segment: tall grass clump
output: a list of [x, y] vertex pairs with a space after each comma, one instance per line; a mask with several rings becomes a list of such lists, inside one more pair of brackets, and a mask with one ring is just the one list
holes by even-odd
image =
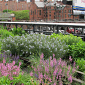
[[66, 45], [64, 41], [62, 43], [58, 38], [54, 39], [56, 38], [50, 38], [50, 36], [43, 35], [37, 34], [28, 34], [30, 35], [26, 34], [28, 35], [17, 36], [13, 37], [12, 36], [8, 37], [7, 38], [3, 40], [2, 50], [5, 51], [9, 50], [12, 54], [16, 54], [20, 56], [25, 56], [25, 57], [30, 55], [31, 54], [38, 54], [43, 52], [45, 56], [46, 55], [47, 55], [46, 58], [54, 53], [57, 57], [55, 58], [63, 57], [68, 50], [68, 46]]

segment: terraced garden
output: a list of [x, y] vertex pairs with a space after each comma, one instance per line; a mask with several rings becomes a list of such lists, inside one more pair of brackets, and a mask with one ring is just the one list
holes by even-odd
[[50, 36], [43, 35], [39, 34], [29, 34], [25, 33], [25, 31], [20, 28], [16, 29], [15, 27], [13, 30], [9, 31], [7, 29], [3, 29], [3, 26], [0, 26], [0, 85], [85, 85], [85, 63], [85, 42], [79, 37], [72, 35], [73, 34], [68, 35], [56, 34], [54, 33]]

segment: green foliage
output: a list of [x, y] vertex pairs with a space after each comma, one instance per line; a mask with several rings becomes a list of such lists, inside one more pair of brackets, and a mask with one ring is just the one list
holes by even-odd
[[66, 42], [61, 42], [57, 37], [56, 39], [54, 38], [50, 39], [50, 36], [43, 35], [37, 34], [28, 34], [30, 35], [26, 34], [28, 35], [17, 36], [13, 37], [11, 36], [6, 39], [3, 40], [3, 42], [2, 49], [6, 51], [9, 50], [13, 55], [16, 54], [18, 55], [19, 53], [19, 56], [23, 56], [26, 57], [30, 55], [31, 54], [38, 54], [43, 52], [45, 56], [46, 55], [48, 56], [45, 58], [47, 58], [54, 53], [57, 57], [55, 58], [63, 57], [68, 50], [68, 46], [64, 43]]
[[[3, 13], [7, 12], [7, 9], [6, 9], [2, 11], [4, 12]], [[11, 12], [13, 10], [8, 10], [8, 12]]]
[[82, 39], [79, 37], [75, 36], [71, 34], [69, 35], [57, 34], [54, 33], [49, 37], [56, 38], [58, 37], [61, 41], [65, 41], [67, 45], [71, 45], [75, 44], [79, 42], [82, 42]]
[[69, 45], [69, 50], [70, 48], [69, 54], [74, 58], [78, 58], [78, 57], [80, 58], [84, 58], [85, 60], [85, 42], [80, 42], [75, 45]]
[[9, 85], [13, 82], [7, 77], [9, 76], [4, 77], [6, 76], [2, 76], [1, 78], [0, 76], [0, 85]]
[[14, 13], [17, 20], [29, 20], [29, 10], [22, 10], [20, 11], [12, 11], [9, 13]]
[[79, 65], [79, 69], [77, 70], [84, 72], [85, 70], [85, 61], [82, 57], [81, 59], [77, 58], [79, 59], [75, 59], [75, 61], [77, 65], [78, 67]]
[[7, 77], [9, 76], [4, 77], [6, 76], [0, 77], [0, 85], [39, 85], [39, 82], [36, 80], [35, 80], [29, 75], [25, 73], [24, 75], [20, 74], [18, 74], [20, 75], [16, 77], [12, 77], [15, 79], [11, 80]]
[[17, 35], [22, 36], [20, 35], [25, 34], [25, 31], [21, 28], [20, 27], [16, 28], [15, 27], [12, 29], [12, 33], [15, 35]]
[[14, 36], [14, 34], [13, 33], [8, 31], [9, 30], [4, 29], [0, 29], [0, 38], [2, 39], [10, 36]]

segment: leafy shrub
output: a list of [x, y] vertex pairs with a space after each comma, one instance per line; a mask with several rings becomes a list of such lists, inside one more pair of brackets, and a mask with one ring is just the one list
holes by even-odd
[[14, 34], [5, 29], [0, 29], [0, 38], [2, 39], [10, 36], [14, 36]]
[[54, 38], [50, 39], [50, 36], [43, 35], [37, 34], [29, 34], [31, 35], [27, 35], [17, 36], [13, 37], [11, 36], [6, 39], [3, 40], [3, 42], [2, 49], [6, 51], [9, 50], [13, 55], [16, 54], [22, 56], [29, 56], [31, 54], [38, 54], [42, 52], [46, 55], [48, 55], [45, 57], [47, 57], [53, 54], [54, 53], [56, 53], [54, 54], [58, 57], [56, 58], [63, 57], [66, 52], [68, 51], [68, 46], [64, 43], [66, 42], [61, 42], [57, 37], [56, 39]]
[[7, 75], [5, 78], [5, 76], [1, 77], [0, 78], [0, 85], [39, 85], [38, 81], [34, 80], [29, 74], [28, 76], [19, 74], [19, 76], [13, 78], [15, 79], [11, 80], [10, 80]]
[[25, 34], [25, 31], [21, 28], [17, 27], [19, 28], [15, 28], [15, 26], [12, 30], [12, 33], [15, 35], [17, 35], [22, 36], [20, 35]]
[[79, 65], [79, 69], [77, 70], [84, 72], [85, 70], [85, 61], [82, 57], [81, 59], [77, 58], [79, 59], [75, 59], [75, 61], [77, 65], [78, 67]]
[[29, 20], [29, 10], [21, 10], [19, 11], [12, 11], [9, 13], [14, 13], [17, 20]]
[[81, 38], [73, 35], [71, 34], [69, 35], [57, 34], [54, 33], [49, 37], [56, 38], [58, 37], [61, 41], [65, 41], [67, 45], [73, 45], [74, 44], [75, 45], [79, 42], [83, 42]]
[[79, 58], [77, 57], [82, 58], [84, 58], [85, 60], [85, 42], [80, 42], [75, 45], [70, 45], [69, 48], [70, 49], [69, 54], [70, 55], [74, 58]]
[[8, 9], [4, 10], [3, 9], [3, 13], [8, 11], [9, 12], [13, 11], [11, 10], [6, 10]]
[[[66, 62], [61, 60], [61, 58], [58, 60], [55, 59], [57, 58], [54, 58], [55, 55], [53, 53], [53, 58], [52, 57], [48, 58], [50, 59], [44, 60], [44, 55], [43, 53], [40, 57], [40, 60], [37, 66], [32, 66], [33, 70], [33, 71], [30, 72], [30, 76], [34, 76], [38, 81], [39, 79], [39, 83], [43, 84], [44, 85], [44, 84], [47, 85], [55, 85], [59, 84], [57, 85], [71, 84], [72, 82], [72, 77], [74, 73], [76, 68], [74, 64], [74, 66], [72, 69], [70, 65], [66, 65], [68, 64]], [[70, 56], [70, 61], [72, 61], [71, 57]]]

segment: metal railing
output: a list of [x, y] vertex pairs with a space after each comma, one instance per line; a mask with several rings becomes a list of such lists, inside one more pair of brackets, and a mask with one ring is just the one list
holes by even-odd
[[[85, 37], [84, 33], [85, 35], [85, 24], [83, 23], [52, 23], [38, 22], [0, 22], [0, 24], [4, 26], [5, 27], [6, 25], [7, 28], [11, 28], [15, 26], [17, 29], [18, 25], [19, 27], [23, 27], [21, 28], [23, 29], [29, 33], [33, 32], [34, 33], [38, 32], [37, 33], [49, 34], [49, 35], [53, 33], [58, 33], [69, 34], [71, 33], [67, 33], [67, 31], [66, 31], [68, 27], [70, 28], [71, 26], [74, 30], [75, 31], [71, 34], [78, 36], [83, 37]], [[81, 28], [81, 33], [76, 33], [76, 28]], [[63, 27], [63, 32], [62, 30]]]

